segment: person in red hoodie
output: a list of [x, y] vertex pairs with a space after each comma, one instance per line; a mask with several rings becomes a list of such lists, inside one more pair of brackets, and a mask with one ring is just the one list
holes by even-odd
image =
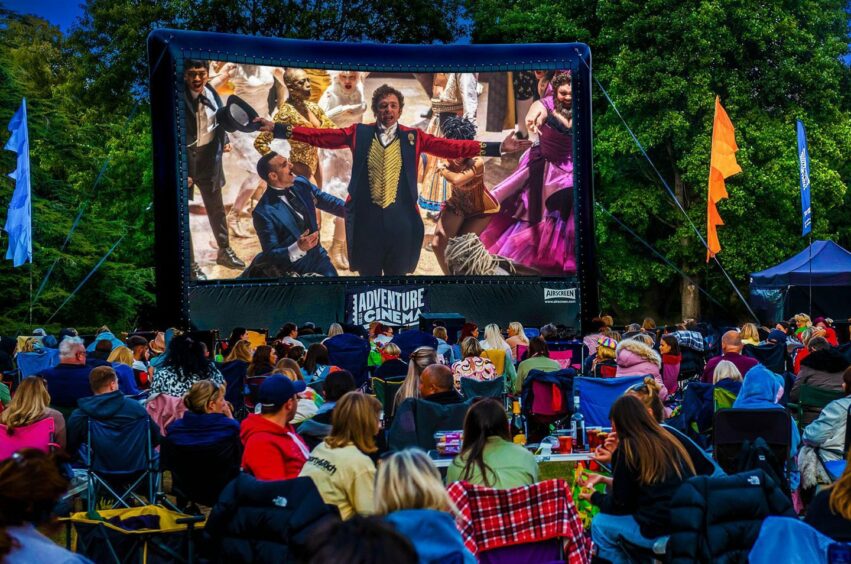
[[260, 414], [251, 414], [242, 422], [240, 435], [244, 449], [242, 461], [242, 469], [260, 480], [285, 480], [297, 478], [309, 455], [309, 448], [290, 423], [296, 414], [298, 401], [297, 395], [306, 389], [305, 381], [292, 381], [283, 375], [274, 375], [267, 378], [259, 387], [258, 396]]

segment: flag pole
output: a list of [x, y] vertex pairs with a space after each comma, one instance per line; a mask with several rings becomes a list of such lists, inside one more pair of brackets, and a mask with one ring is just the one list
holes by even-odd
[[812, 303], [812, 248], [812, 231], [809, 234], [809, 309], [808, 311], [811, 316], [813, 316]]

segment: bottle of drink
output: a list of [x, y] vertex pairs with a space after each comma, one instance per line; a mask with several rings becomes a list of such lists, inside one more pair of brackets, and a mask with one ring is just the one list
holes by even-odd
[[521, 408], [519, 400], [514, 400], [512, 404], [512, 418], [511, 420], [512, 428], [516, 434], [525, 434], [525, 424], [524, 419], [521, 412]]
[[571, 419], [571, 423], [574, 445], [573, 444], [574, 451], [584, 451], [588, 449], [586, 430], [584, 417], [580, 411], [580, 400], [579, 396], [574, 396], [574, 413]]

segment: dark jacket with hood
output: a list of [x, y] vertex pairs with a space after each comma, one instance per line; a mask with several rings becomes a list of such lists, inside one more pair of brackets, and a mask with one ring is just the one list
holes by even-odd
[[[70, 455], [75, 455], [80, 446], [87, 441], [88, 423], [90, 417], [100, 421], [109, 421], [118, 424], [128, 424], [139, 419], [149, 417], [145, 409], [139, 402], [125, 397], [120, 390], [80, 399], [78, 409], [74, 410], [67, 423], [67, 450]], [[150, 426], [153, 445], [158, 445], [160, 441], [159, 427], [152, 420]]]
[[[815, 387], [820, 389], [839, 392], [843, 392], [843, 374], [850, 364], [837, 349], [832, 348], [814, 351], [801, 361], [801, 367], [790, 394], [791, 401], [798, 402], [800, 398], [801, 388], [804, 385]], [[817, 418], [821, 410], [813, 407], [803, 409], [802, 427], [807, 425]]]
[[222, 492], [206, 523], [204, 548], [209, 549], [208, 557], [215, 562], [240, 563], [256, 562], [273, 563], [298, 561], [298, 551], [315, 532], [317, 528], [330, 521], [339, 521], [339, 514], [335, 508], [324, 503], [311, 478], [299, 478], [283, 481], [260, 481], [247, 474], [239, 474]]
[[679, 488], [670, 503], [670, 517], [674, 530], [668, 543], [672, 563], [711, 562], [716, 563], [747, 562], [749, 553], [758, 536], [763, 520], [771, 515], [795, 517], [795, 512], [790, 501], [775, 482], [759, 469], [748, 472], [716, 478], [701, 476], [690, 479]]

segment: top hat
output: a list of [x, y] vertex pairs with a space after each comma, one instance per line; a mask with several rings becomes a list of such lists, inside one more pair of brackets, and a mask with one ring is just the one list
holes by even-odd
[[226, 105], [219, 109], [216, 113], [217, 122], [224, 127], [226, 131], [231, 132], [235, 131], [248, 132], [253, 132], [258, 131], [261, 126], [260, 122], [255, 124], [254, 119], [258, 117], [257, 111], [248, 103], [236, 95], [231, 95], [228, 99]]

